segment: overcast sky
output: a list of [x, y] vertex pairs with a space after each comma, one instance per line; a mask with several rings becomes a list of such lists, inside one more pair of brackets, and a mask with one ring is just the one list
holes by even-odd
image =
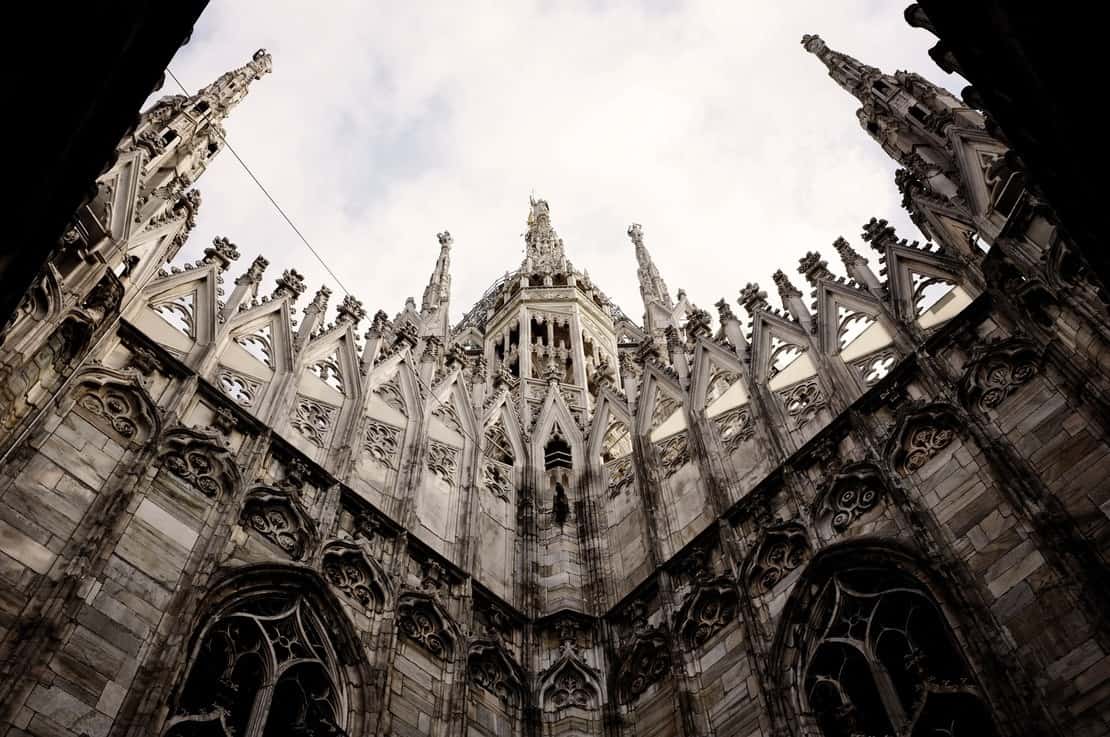
[[[803, 33], [819, 33], [829, 45], [885, 70], [910, 69], [958, 92], [964, 83], [941, 72], [926, 54], [936, 38], [904, 23], [903, 2], [851, 0], [770, 3], [661, 0], [641, 2], [289, 2], [235, 0], [211, 3], [170, 67], [191, 92], [245, 61], [260, 46], [272, 52], [274, 72], [257, 82], [226, 123], [230, 142], [371, 315], [379, 308], [394, 316], [408, 295], [419, 299], [438, 252], [436, 233], [447, 228], [454, 236], [452, 319], [457, 320], [497, 276], [520, 265], [530, 191], [550, 202], [553, 225], [564, 240], [568, 257], [637, 321], [643, 313], [627, 225], [641, 222], [648, 247], [672, 292], [684, 287], [692, 301], [709, 310], [722, 295], [733, 304], [745, 282], [758, 281], [778, 303], [770, 274], [782, 267], [802, 286], [796, 263], [807, 250], [821, 250], [835, 272], [843, 273], [831, 242], [842, 234], [876, 265], [874, 255], [859, 239], [860, 227], [872, 215], [890, 218], [903, 236], [919, 237], [900, 208], [893, 164], [856, 123], [857, 101], [829, 80], [825, 67], [799, 45]], [[230, 154], [224, 151], [197, 184], [203, 195], [199, 223], [182, 257], [194, 259], [216, 234], [230, 237], [243, 253], [232, 277], [260, 253], [268, 257], [267, 292], [283, 268], [294, 267], [307, 276], [309, 294], [329, 278]], [[332, 311], [342, 294], [333, 284]], [[175, 92], [170, 80], [159, 94]]]

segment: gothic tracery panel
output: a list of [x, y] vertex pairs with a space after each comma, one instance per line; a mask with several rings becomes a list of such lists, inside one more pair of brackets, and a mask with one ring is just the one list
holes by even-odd
[[770, 592], [789, 574], [798, 568], [808, 559], [810, 552], [809, 540], [805, 528], [796, 523], [787, 522], [773, 525], [768, 529], [753, 555], [748, 573], [748, 578], [752, 590], [756, 595]]
[[336, 656], [329, 642], [327, 629], [304, 597], [275, 594], [247, 600], [217, 618], [205, 630], [192, 657], [187, 676], [163, 734], [167, 737], [254, 735], [265, 737], [292, 734], [315, 735], [343, 735], [344, 705]]
[[859, 568], [837, 572], [824, 585], [807, 620], [819, 629], [802, 634], [801, 682], [805, 698], [825, 737], [844, 737], [857, 734], [886, 734], [908, 737], [923, 735], [993, 735], [997, 733], [989, 709], [937, 604], [917, 581], [893, 569]]
[[309, 521], [298, 508], [296, 503], [287, 493], [272, 489], [260, 488], [253, 491], [248, 495], [241, 514], [242, 523], [277, 546], [294, 560], [301, 560], [306, 557], [313, 532]]

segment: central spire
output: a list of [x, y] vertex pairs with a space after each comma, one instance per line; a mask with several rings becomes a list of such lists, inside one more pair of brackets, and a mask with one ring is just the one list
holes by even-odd
[[527, 222], [528, 228], [525, 238], [527, 248], [524, 269], [528, 271], [546, 273], [561, 273], [566, 271], [567, 267], [563, 243], [551, 225], [548, 202], [530, 197], [530, 210]]

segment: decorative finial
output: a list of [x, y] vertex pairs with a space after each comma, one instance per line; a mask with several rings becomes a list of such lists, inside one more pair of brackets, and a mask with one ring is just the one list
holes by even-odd
[[348, 294], [344, 298], [337, 312], [336, 322], [340, 324], [349, 323], [355, 326], [365, 317], [366, 313], [361, 301]]
[[804, 257], [800, 259], [798, 271], [811, 283], [816, 284], [818, 280], [825, 279], [831, 279], [835, 276], [827, 269], [828, 265], [826, 260], [822, 259], [819, 253], [815, 251], [810, 251]]
[[866, 261], [854, 250], [846, 239], [842, 237], [838, 237], [834, 242], [833, 245], [844, 263], [849, 266], [854, 263], [861, 260]]
[[887, 245], [893, 242], [897, 242], [897, 236], [894, 228], [890, 226], [887, 220], [872, 217], [863, 227], [862, 238], [869, 243], [877, 252], [884, 253]]
[[801, 293], [790, 281], [788, 276], [780, 269], [775, 272], [772, 277], [782, 298], [786, 299], [790, 297], [800, 297]]
[[265, 270], [269, 264], [268, 260], [261, 255], [256, 257], [246, 272], [235, 280], [235, 285], [252, 284], [256, 284], [260, 281]]
[[453, 243], [453, 239], [449, 231], [446, 230], [437, 234], [437, 238], [439, 242], [442, 247], [449, 247]]
[[822, 52], [826, 50], [827, 46], [821, 37], [815, 34], [805, 34], [802, 38], [801, 43], [807, 52], [820, 56]]
[[231, 262], [238, 259], [240, 254], [235, 244], [225, 237], [218, 236], [213, 239], [212, 246], [205, 249], [202, 261], [208, 264], [216, 263], [221, 270], [227, 269]]
[[749, 314], [753, 314], [758, 311], [765, 311], [769, 309], [769, 304], [767, 301], [767, 293], [759, 288], [757, 283], [753, 282], [748, 284], [740, 291], [739, 302]]
[[294, 299], [304, 292], [306, 288], [304, 281], [304, 277], [294, 269], [288, 269], [283, 272], [282, 276], [276, 280], [277, 286], [273, 294], [273, 298], [276, 299], [287, 295]]

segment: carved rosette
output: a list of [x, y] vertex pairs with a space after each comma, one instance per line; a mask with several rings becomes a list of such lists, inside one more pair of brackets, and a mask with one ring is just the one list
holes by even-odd
[[436, 658], [448, 660], [455, 641], [448, 628], [447, 619], [429, 595], [411, 592], [402, 595], [398, 601], [397, 610], [399, 628], [406, 637], [416, 643]]
[[322, 558], [322, 573], [331, 585], [344, 596], [369, 610], [380, 611], [387, 598], [387, 589], [384, 576], [372, 565], [361, 549], [348, 544], [336, 543], [325, 551]]
[[299, 508], [296, 502], [286, 493], [277, 489], [261, 488], [251, 492], [246, 499], [241, 515], [241, 523], [276, 545], [294, 560], [302, 560], [306, 557], [313, 534], [312, 524]]
[[887, 453], [893, 468], [903, 475], [909, 475], [919, 470], [942, 450], [951, 444], [957, 438], [958, 421], [949, 407], [941, 404], [933, 404], [912, 410], [906, 410], [897, 423], [887, 445]]
[[681, 432], [656, 444], [660, 461], [662, 474], [665, 480], [675, 474], [683, 465], [689, 461], [689, 451], [686, 434]]
[[401, 429], [380, 421], [372, 420], [367, 423], [364, 437], [363, 448], [375, 462], [394, 470], [396, 466], [395, 460], [400, 446]]
[[291, 424], [293, 428], [313, 445], [322, 448], [326, 445], [338, 408], [317, 402], [298, 395]]
[[489, 459], [485, 459], [482, 464], [481, 486], [495, 496], [506, 501], [510, 501], [513, 488], [512, 481], [512, 467]]
[[519, 703], [522, 690], [522, 681], [518, 674], [520, 669], [502, 647], [493, 641], [481, 640], [470, 645], [467, 661], [468, 675], [470, 682], [494, 695], [505, 704], [513, 706]]
[[745, 442], [755, 436], [755, 430], [750, 409], [745, 406], [730, 409], [713, 418], [713, 422], [715, 426], [722, 444], [729, 453], [733, 452]]
[[689, 649], [699, 649], [717, 633], [735, 619], [738, 602], [738, 593], [734, 582], [725, 575], [711, 580], [696, 582], [676, 616], [676, 631]]
[[778, 393], [788, 416], [792, 421], [793, 429], [800, 429], [810, 422], [827, 403], [824, 393], [816, 379], [801, 382], [779, 392]]
[[1005, 399], [1031, 380], [1040, 370], [1041, 356], [1035, 345], [1029, 341], [1021, 338], [1010, 338], [994, 344], [976, 348], [961, 380], [960, 397], [966, 406], [976, 407], [985, 412], [997, 408]]
[[876, 509], [883, 500], [886, 492], [879, 470], [872, 463], [860, 463], [847, 466], [839, 472], [829, 485], [818, 507], [820, 517], [828, 520], [833, 530], [843, 532], [857, 520]]
[[80, 384], [75, 392], [76, 406], [97, 425], [105, 428], [127, 441], [142, 442], [153, 434], [158, 425], [153, 404], [142, 389], [137, 386], [108, 380], [101, 381], [90, 379]]
[[753, 556], [748, 574], [748, 578], [752, 591], [757, 595], [769, 592], [791, 572], [800, 567], [810, 556], [810, 547], [808, 537], [804, 527], [796, 523], [780, 523], [768, 529]]
[[634, 479], [633, 457], [625, 456], [610, 462], [605, 466], [608, 470], [608, 493], [611, 498], [619, 495], [632, 486]]
[[660, 628], [652, 628], [634, 636], [622, 649], [628, 654], [620, 665], [616, 678], [619, 697], [622, 703], [629, 704], [634, 702], [652, 685], [664, 677], [668, 672], [671, 660], [666, 636]]
[[453, 488], [456, 480], [458, 449], [437, 441], [431, 440], [428, 446], [428, 450], [425, 461], [427, 468]]
[[162, 442], [163, 451], [160, 458], [163, 467], [181, 480], [199, 490], [207, 497], [216, 498], [233, 493], [239, 482], [239, 473], [230, 450], [217, 442], [217, 436], [181, 426], [168, 432]]

